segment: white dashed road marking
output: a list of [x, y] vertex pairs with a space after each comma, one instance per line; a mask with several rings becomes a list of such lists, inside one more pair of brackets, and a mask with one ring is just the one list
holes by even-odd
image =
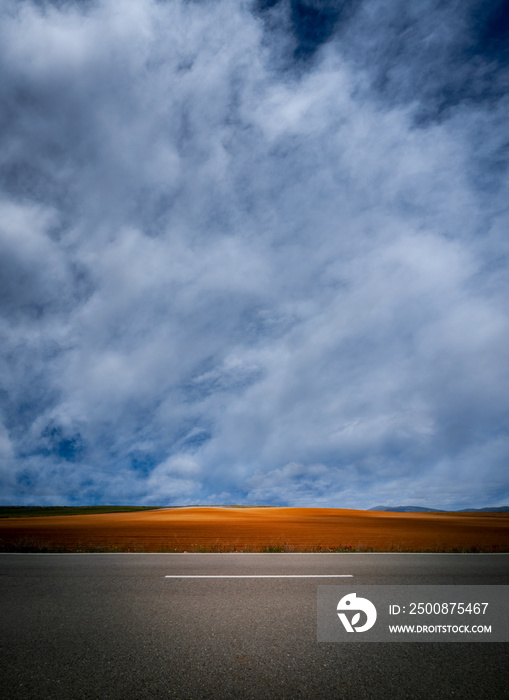
[[350, 577], [354, 576], [350, 574], [330, 574], [332, 575], [325, 574], [317, 575], [313, 574], [307, 575], [301, 575], [166, 575], [165, 578], [185, 579], [202, 578], [210, 579], [211, 578], [329, 578]]

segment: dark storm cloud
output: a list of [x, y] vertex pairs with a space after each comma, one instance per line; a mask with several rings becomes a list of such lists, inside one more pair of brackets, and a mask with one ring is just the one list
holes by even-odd
[[506, 22], [503, 4], [404, 2], [122, 2], [111, 0], [97, 3], [5, 2], [0, 15], [1, 124], [0, 175], [0, 233], [1, 374], [0, 477], [3, 502], [133, 502], [154, 504], [231, 501], [367, 507], [396, 500], [437, 507], [500, 505], [507, 499], [508, 401], [507, 87]]

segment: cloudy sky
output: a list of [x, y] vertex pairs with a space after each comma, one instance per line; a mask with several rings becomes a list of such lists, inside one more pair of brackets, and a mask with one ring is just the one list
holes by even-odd
[[3, 0], [0, 11], [0, 502], [7, 504], [144, 504], [153, 505], [243, 503], [365, 508], [387, 504], [409, 504], [447, 509], [504, 505], [509, 501], [509, 335], [508, 214], [509, 98], [508, 3], [497, 0], [58, 0]]

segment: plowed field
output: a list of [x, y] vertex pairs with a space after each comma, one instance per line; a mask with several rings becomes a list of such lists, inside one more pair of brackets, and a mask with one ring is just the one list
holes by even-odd
[[0, 523], [0, 549], [4, 551], [51, 551], [56, 549], [71, 551], [189, 551], [327, 551], [331, 550], [388, 551], [476, 551], [509, 552], [509, 513], [395, 513], [322, 508], [218, 507], [187, 507], [143, 512], [2, 519]]

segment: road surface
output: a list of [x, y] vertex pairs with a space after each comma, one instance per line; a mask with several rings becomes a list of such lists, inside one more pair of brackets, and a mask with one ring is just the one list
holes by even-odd
[[259, 698], [379, 700], [508, 698], [509, 694], [508, 644], [394, 643], [390, 644], [326, 643], [316, 642], [316, 593], [318, 585], [427, 584], [509, 584], [509, 555], [353, 554], [86, 554], [56, 555], [0, 554], [0, 696], [5, 700], [137, 700], [166, 698], [199, 699]]

